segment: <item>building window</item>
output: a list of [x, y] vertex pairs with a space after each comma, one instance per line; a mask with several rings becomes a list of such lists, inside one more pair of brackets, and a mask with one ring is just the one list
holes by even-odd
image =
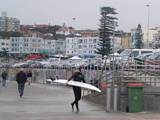
[[93, 43], [96, 43], [98, 41], [95, 39], [93, 39]]
[[78, 43], [82, 43], [83, 41], [84, 40], [80, 39], [79, 38]]
[[83, 48], [87, 48], [87, 45], [83, 45]]
[[35, 38], [34, 40], [33, 38], [32, 42], [36, 42]]
[[82, 49], [82, 46], [80, 45], [77, 47], [80, 49]]
[[2, 41], [1, 45], [5, 45], [4, 41], [3, 43]]

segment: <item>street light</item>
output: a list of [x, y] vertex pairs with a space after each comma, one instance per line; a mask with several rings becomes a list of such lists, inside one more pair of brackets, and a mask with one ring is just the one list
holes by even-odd
[[149, 4], [145, 6], [148, 8], [148, 17], [147, 30], [147, 40], [146, 43], [147, 41], [146, 47], [149, 48], [149, 24], [150, 12], [150, 5]]
[[75, 32], [76, 27], [75, 29], [76, 26], [76, 18], [75, 17], [73, 18], [72, 19], [73, 24], [74, 34]]

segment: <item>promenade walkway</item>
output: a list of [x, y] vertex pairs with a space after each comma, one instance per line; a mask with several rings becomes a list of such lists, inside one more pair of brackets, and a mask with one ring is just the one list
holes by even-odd
[[70, 103], [74, 100], [72, 90], [71, 88], [57, 86], [53, 86], [38, 84], [33, 84], [30, 86], [26, 85], [24, 96], [23, 98], [19, 98], [17, 89], [17, 85], [16, 82], [8, 82], [6, 87], [0, 87], [0, 120], [160, 120], [160, 114], [158, 113], [138, 113], [134, 114], [128, 113], [107, 113], [105, 112], [103, 107], [97, 105], [89, 102], [90, 101], [81, 100], [80, 103], [80, 111], [79, 113], [73, 112], [72, 113]]

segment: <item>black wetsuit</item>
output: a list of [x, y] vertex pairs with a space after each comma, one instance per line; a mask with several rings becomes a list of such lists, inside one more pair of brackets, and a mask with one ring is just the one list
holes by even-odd
[[[74, 102], [72, 104], [71, 102], [72, 108], [73, 110], [74, 108], [74, 103], [76, 105], [77, 111], [79, 111], [78, 102], [81, 98], [81, 88], [76, 86], [73, 86], [73, 90], [75, 98]], [[84, 75], [80, 72], [75, 72], [71, 77], [69, 80], [73, 79], [75, 81], [81, 82], [85, 82], [84, 77]]]

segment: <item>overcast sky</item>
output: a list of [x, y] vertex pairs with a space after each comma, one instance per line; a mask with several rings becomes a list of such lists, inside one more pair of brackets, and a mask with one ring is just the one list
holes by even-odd
[[[160, 20], [160, 0], [0, 0], [0, 12], [2, 11], [6, 11], [8, 16], [11, 17], [15, 17], [21, 20], [21, 24], [46, 24], [51, 23], [49, 24], [54, 25], [56, 24], [61, 25], [65, 23], [69, 26], [73, 26], [77, 29], [96, 29], [99, 27], [100, 11], [100, 7], [105, 6], [109, 6], [115, 8], [118, 13], [117, 17], [120, 19], [118, 21], [119, 27], [117, 28], [126, 31], [130, 31], [131, 28], [135, 28], [139, 24], [141, 24], [143, 28], [147, 28], [148, 9], [145, 5], [150, 4], [150, 22], [149, 22], [151, 27], [159, 26]], [[76, 20], [71, 19], [76, 17]]]

